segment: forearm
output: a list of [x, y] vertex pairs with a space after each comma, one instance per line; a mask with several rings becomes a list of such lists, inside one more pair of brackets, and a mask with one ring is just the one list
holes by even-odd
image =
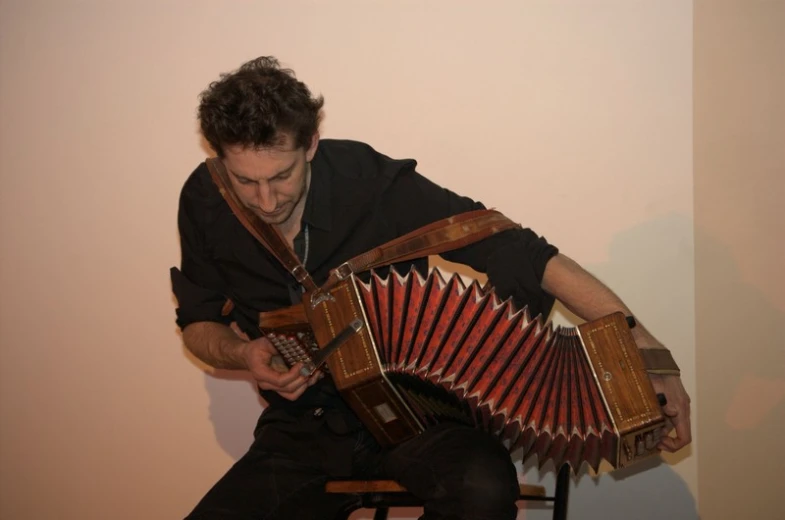
[[[542, 282], [542, 288], [557, 299], [569, 310], [584, 320], [590, 321], [619, 311], [632, 316], [631, 310], [614, 292], [568, 257], [560, 254], [551, 259], [546, 266]], [[637, 325], [632, 330], [636, 342], [640, 348], [663, 348], [662, 344], [636, 319]]]
[[248, 369], [245, 354], [247, 342], [241, 338], [228, 326], [213, 322], [196, 322], [186, 326], [183, 331], [183, 340], [189, 351], [202, 361], [215, 368], [226, 369]]

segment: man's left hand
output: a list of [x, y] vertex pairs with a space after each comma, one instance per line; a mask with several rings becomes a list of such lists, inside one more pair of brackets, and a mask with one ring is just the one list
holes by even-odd
[[[661, 440], [657, 447], [662, 450], [670, 452], [675, 452], [689, 444], [692, 440], [691, 433], [690, 398], [685, 390], [680, 377], [675, 375], [650, 375], [655, 392], [664, 394], [667, 400], [666, 405], [662, 408], [666, 418], [666, 426]], [[669, 435], [675, 430], [675, 436]]]

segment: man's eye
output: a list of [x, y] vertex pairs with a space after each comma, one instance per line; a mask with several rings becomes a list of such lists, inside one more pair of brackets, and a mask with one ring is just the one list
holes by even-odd
[[246, 178], [238, 177], [237, 179], [240, 184], [245, 185], [252, 184], [254, 181], [251, 180]]

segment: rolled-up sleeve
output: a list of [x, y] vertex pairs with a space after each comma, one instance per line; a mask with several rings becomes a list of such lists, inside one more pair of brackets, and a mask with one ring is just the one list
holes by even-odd
[[178, 214], [178, 227], [180, 235], [181, 255], [181, 268], [172, 267], [170, 271], [173, 292], [178, 302], [176, 323], [181, 329], [194, 322], [210, 321], [228, 324], [231, 319], [222, 312], [226, 303], [225, 285], [219, 271], [211, 261], [204, 240], [204, 225], [207, 206], [203, 203], [206, 199], [204, 191], [207, 187], [198, 181], [197, 170], [186, 183], [181, 193]]
[[[541, 288], [546, 263], [559, 252], [556, 247], [530, 229], [523, 228], [505, 231], [468, 246], [441, 254], [446, 260], [470, 266], [477, 272], [486, 273], [491, 284], [501, 299], [512, 298], [518, 309], [527, 306], [531, 316], [549, 315], [555, 299]], [[439, 186], [412, 170], [401, 172], [389, 190], [387, 203], [390, 209], [397, 208], [399, 232], [404, 233], [429, 223], [452, 215], [485, 208], [483, 204], [459, 195]]]
[[558, 253], [558, 249], [529, 229], [509, 230], [497, 237], [491, 237], [489, 241], [496, 239], [501, 244], [490, 246], [491, 251], [487, 257], [486, 272], [499, 297], [503, 299], [512, 298], [518, 309], [527, 306], [531, 316], [543, 315], [545, 318], [549, 314], [555, 301], [553, 297], [542, 289], [541, 284], [547, 262]]

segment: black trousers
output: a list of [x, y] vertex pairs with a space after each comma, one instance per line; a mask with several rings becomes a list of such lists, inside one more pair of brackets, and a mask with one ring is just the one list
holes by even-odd
[[337, 478], [379, 478], [396, 480], [426, 503], [423, 520], [513, 520], [518, 512], [515, 503], [518, 496], [517, 472], [506, 449], [493, 437], [477, 429], [450, 423], [435, 426], [413, 439], [392, 448], [381, 449], [365, 428], [346, 431], [339, 416], [319, 410], [300, 417], [263, 417], [255, 433], [255, 440], [248, 452], [215, 484], [186, 520], [329, 520], [345, 505], [347, 498], [325, 493], [324, 487], [327, 480]]

